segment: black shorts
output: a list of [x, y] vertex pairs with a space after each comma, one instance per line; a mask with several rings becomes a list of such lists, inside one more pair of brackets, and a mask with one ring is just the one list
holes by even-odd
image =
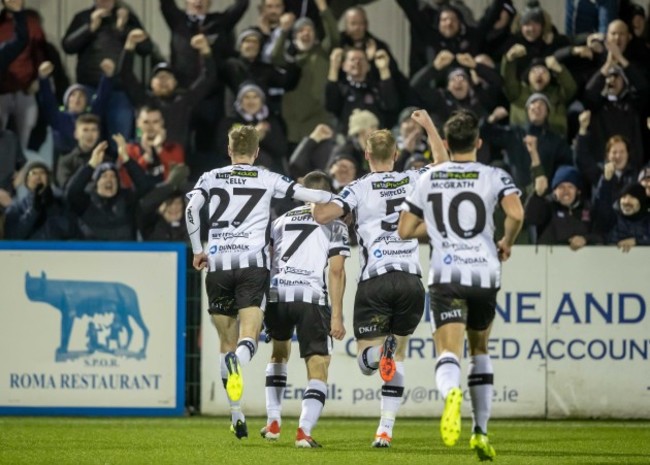
[[268, 303], [264, 318], [266, 329], [274, 340], [285, 341], [291, 339], [295, 326], [299, 345], [301, 359], [313, 355], [329, 355], [332, 348], [332, 340], [330, 336], [330, 329], [331, 311], [329, 307], [310, 303], [298, 302], [278, 303]]
[[424, 310], [425, 290], [420, 277], [410, 273], [399, 271], [393, 271], [358, 283], [354, 307], [354, 331], [356, 339], [366, 339], [384, 336], [391, 334], [405, 336], [413, 333], [420, 321]]
[[206, 278], [206, 288], [209, 304], [208, 313], [213, 314], [219, 314], [236, 317], [239, 309], [250, 307], [259, 307], [264, 311], [266, 305], [270, 280], [270, 272], [266, 268], [256, 267], [249, 267], [240, 269], [208, 272]]
[[429, 287], [430, 305], [429, 310], [434, 329], [448, 323], [464, 323], [468, 329], [479, 331], [487, 329], [494, 319], [496, 310], [496, 299], [498, 288], [484, 288], [448, 283], [436, 284]]

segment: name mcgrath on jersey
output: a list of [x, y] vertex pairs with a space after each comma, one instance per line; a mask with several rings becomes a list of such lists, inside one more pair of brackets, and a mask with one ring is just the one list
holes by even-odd
[[441, 283], [455, 283], [463, 285], [487, 288], [500, 288], [501, 268], [494, 239], [494, 227], [493, 212], [502, 198], [513, 193], [520, 194], [511, 177], [505, 171], [476, 162], [446, 162], [427, 169], [420, 177], [413, 193], [408, 196], [402, 208], [425, 219], [432, 249], [430, 262], [429, 285]]

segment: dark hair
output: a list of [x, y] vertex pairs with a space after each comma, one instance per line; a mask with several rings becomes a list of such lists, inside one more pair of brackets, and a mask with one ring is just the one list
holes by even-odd
[[333, 192], [333, 187], [331, 178], [324, 172], [319, 170], [315, 170], [310, 172], [303, 177], [302, 183], [305, 187], [313, 189], [317, 189], [329, 192]]
[[362, 53], [365, 58], [367, 62], [369, 61], [366, 53], [364, 49], [349, 46], [351, 47], [349, 47], [344, 48], [343, 58], [342, 56], [343, 61], [345, 61], [350, 53], [354, 52], [358, 52]]
[[[139, 107], [137, 112], [137, 116], [144, 112], [160, 112], [162, 116], [162, 108], [158, 105], [154, 103], [150, 103], [152, 104], [146, 104]], [[163, 118], [164, 120], [164, 116], [163, 114]]]
[[83, 113], [77, 117], [75, 124], [76, 126], [82, 124], [94, 124], [98, 127], [100, 127], [101, 123], [100, 117], [92, 113]]
[[479, 121], [475, 114], [467, 110], [461, 110], [453, 113], [451, 117], [447, 120], [444, 126], [444, 133], [451, 153], [467, 153], [472, 151], [476, 146], [476, 142], [479, 136]]
[[229, 142], [229, 148], [234, 156], [244, 155], [247, 156], [254, 156], [259, 146], [259, 135], [255, 127], [248, 125], [244, 126], [236, 126], [231, 129], [228, 134]]

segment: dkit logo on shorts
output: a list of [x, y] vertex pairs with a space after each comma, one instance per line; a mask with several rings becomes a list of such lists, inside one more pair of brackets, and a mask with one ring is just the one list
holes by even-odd
[[440, 313], [440, 320], [443, 321], [448, 320], [454, 318], [462, 318], [462, 310], [460, 309], [452, 309], [452, 310]]
[[374, 332], [378, 330], [378, 325], [369, 325], [367, 326], [362, 326], [358, 328], [359, 335], [360, 334], [364, 334]]
[[[133, 288], [125, 284], [117, 282], [107, 282], [48, 279], [44, 271], [40, 276], [35, 277], [25, 274], [25, 294], [30, 301], [47, 303], [61, 312], [60, 344], [55, 353], [55, 362], [62, 362], [79, 358], [104, 354], [137, 359], [145, 359], [149, 335], [149, 331], [143, 320], [140, 310], [137, 294]], [[93, 364], [116, 366], [116, 360], [92, 359]], [[87, 324], [85, 331], [74, 326]], [[85, 341], [80, 342], [80, 334], [85, 334]]]

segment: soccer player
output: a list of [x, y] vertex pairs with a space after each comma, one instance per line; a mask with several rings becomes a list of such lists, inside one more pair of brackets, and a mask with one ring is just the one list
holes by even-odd
[[356, 213], [356, 229], [360, 250], [361, 271], [354, 304], [354, 331], [357, 342], [358, 364], [363, 374], [372, 376], [378, 369], [383, 380], [381, 406], [381, 418], [372, 447], [390, 447], [396, 414], [402, 401], [404, 386], [404, 357], [409, 337], [414, 331], [422, 316], [424, 304], [424, 290], [421, 280], [421, 268], [419, 262], [418, 241], [414, 239], [403, 240], [397, 236], [398, 207], [412, 190], [419, 175], [417, 171], [393, 172], [393, 165], [398, 154], [394, 137], [388, 130], [376, 130], [371, 133], [366, 143], [365, 155], [372, 172], [346, 186], [332, 202], [313, 206], [314, 217], [318, 223], [325, 224], [352, 211]]
[[[267, 424], [261, 431], [262, 437], [274, 441], [280, 437], [281, 415], [281, 404], [287, 381], [287, 364], [290, 354], [292, 333], [296, 327], [301, 357], [305, 359], [308, 381], [304, 394], [295, 445], [302, 448], [321, 447], [310, 435], [319, 418], [326, 399], [328, 371], [333, 337], [340, 341], [345, 334], [342, 318], [343, 297], [345, 286], [344, 261], [350, 254], [348, 228], [340, 219], [322, 226], [316, 223], [311, 213], [311, 207], [307, 205], [295, 208], [274, 221], [271, 230], [272, 262], [271, 283], [269, 303], [265, 315], [265, 325], [272, 338], [273, 348], [271, 360], [266, 369], [266, 390]], [[331, 179], [324, 172], [314, 171], [307, 174], [302, 182], [305, 187], [332, 192]], [[325, 281], [325, 271], [328, 267], [328, 286]], [[328, 287], [331, 303], [331, 310], [328, 306]]]
[[[194, 254], [193, 265], [197, 270], [207, 267], [206, 288], [209, 300], [209, 311], [219, 335], [221, 355], [221, 372], [230, 404], [232, 422], [231, 429], [239, 439], [249, 436], [240, 404], [243, 388], [241, 365], [247, 364], [255, 354], [267, 299], [270, 263], [269, 252], [270, 203], [273, 197], [280, 198], [287, 197], [310, 202], [328, 202], [332, 197], [331, 193], [304, 188], [288, 178], [253, 165], [259, 153], [259, 135], [253, 126], [240, 126], [229, 131], [228, 153], [232, 161], [231, 165], [204, 173], [188, 195], [190, 199], [186, 212], [186, 223]], [[209, 230], [208, 251], [206, 255], [200, 240], [201, 219], [199, 213], [205, 202], [209, 205]]]
[[[453, 115], [443, 126], [447, 144], [452, 160], [431, 167], [422, 175], [403, 205], [398, 228], [399, 236], [404, 239], [418, 237], [424, 223], [431, 247], [429, 282], [430, 312], [434, 331], [433, 335], [438, 356], [435, 370], [437, 386], [445, 401], [440, 427], [443, 441], [447, 446], [454, 446], [460, 437], [462, 392], [460, 388], [460, 360], [466, 330], [470, 351], [468, 383], [473, 413], [473, 433], [470, 440], [470, 447], [475, 450], [480, 460], [492, 460], [496, 454], [487, 437], [487, 424], [490, 414], [493, 389], [493, 371], [488, 352], [488, 339], [495, 314], [496, 296], [501, 283], [501, 261], [507, 260], [522, 225], [524, 212], [519, 196], [520, 192], [505, 171], [476, 162], [476, 153], [482, 142], [479, 138], [478, 119], [471, 112], [461, 111]], [[495, 246], [493, 216], [494, 210], [500, 204], [506, 215], [503, 237]]]

